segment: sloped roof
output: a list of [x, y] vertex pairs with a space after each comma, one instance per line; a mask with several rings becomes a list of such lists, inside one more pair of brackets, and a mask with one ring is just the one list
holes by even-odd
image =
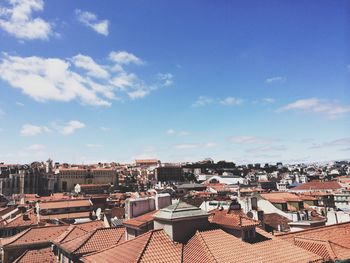
[[156, 213], [154, 217], [156, 218], [168, 220], [172, 220], [177, 219], [189, 217], [205, 217], [209, 215], [208, 213], [195, 206], [194, 206], [182, 201], [178, 201], [180, 202], [171, 205], [162, 209], [157, 213]]
[[225, 232], [220, 229], [207, 231], [197, 232], [187, 244], [184, 249], [184, 262], [262, 262], [266, 263], [275, 262], [286, 262], [290, 263], [309, 262], [316, 262], [320, 260], [320, 257], [303, 249], [297, 247], [287, 242], [273, 238], [266, 241], [260, 242], [253, 244], [246, 243], [238, 238]]
[[16, 217], [10, 220], [5, 220], [3, 225], [0, 227], [9, 228], [29, 226], [33, 226], [38, 224], [38, 220], [33, 210], [30, 210], [25, 213], [28, 217], [28, 219], [24, 219], [24, 215], [22, 214], [17, 215]]
[[163, 230], [152, 230], [135, 238], [103, 250], [95, 253], [90, 254], [82, 258], [83, 262], [97, 263], [98, 262], [113, 263], [118, 261], [127, 262], [181, 262], [183, 245], [178, 243], [174, 243]]
[[268, 225], [276, 230], [278, 230], [278, 225], [280, 225], [283, 231], [284, 230], [289, 230], [290, 228], [289, 224], [288, 223], [292, 221], [283, 216], [276, 213], [271, 213], [269, 214], [264, 214], [264, 223]]
[[30, 228], [13, 236], [7, 238], [3, 238], [1, 241], [1, 245], [4, 247], [9, 246], [24, 245], [40, 243], [51, 242], [65, 231], [68, 227], [67, 225], [63, 226], [56, 226], [38, 227]]
[[66, 231], [65, 231], [59, 236], [54, 240], [54, 243], [65, 242], [69, 241], [73, 239], [95, 230], [95, 229], [104, 227], [103, 221], [99, 220], [95, 220], [97, 221], [92, 221], [78, 224], [72, 225], [69, 226]]
[[86, 199], [69, 199], [71, 200], [57, 201], [52, 201], [39, 203], [40, 210], [41, 209], [57, 209], [64, 208], [79, 207], [92, 206], [90, 200]]
[[329, 258], [334, 259], [341, 259], [350, 258], [350, 222], [349, 222], [332, 225], [312, 228], [310, 229], [294, 232], [279, 235], [280, 238], [295, 244], [296, 245], [306, 249], [324, 257], [327, 259]]
[[134, 228], [140, 228], [148, 224], [149, 223], [153, 222], [154, 218], [154, 214], [158, 212], [158, 210], [155, 210], [139, 216], [138, 216], [134, 218], [123, 221], [123, 225], [128, 226]]
[[338, 182], [334, 181], [328, 181], [324, 182], [316, 181], [312, 181], [300, 185], [292, 189], [293, 191], [297, 190], [328, 190], [341, 189], [341, 185]]
[[21, 256], [14, 261], [14, 263], [42, 263], [44, 262], [49, 263], [53, 263], [57, 261], [56, 257], [50, 247], [46, 248], [32, 250], [28, 250], [24, 252]]
[[273, 203], [278, 203], [295, 202], [301, 202], [302, 200], [299, 196], [293, 193], [283, 192], [273, 192], [271, 193], [261, 193], [260, 196], [266, 200], [267, 200]]
[[255, 220], [250, 218], [246, 215], [244, 213], [242, 210], [230, 210], [232, 211], [215, 209], [216, 210], [212, 210], [209, 219], [210, 222], [213, 223], [226, 227], [230, 228], [239, 229], [246, 227], [256, 226], [259, 225], [259, 222]]
[[116, 228], [100, 228], [73, 239], [66, 241], [61, 242], [57, 244], [60, 248], [64, 250], [68, 253], [75, 254], [80, 256], [86, 254], [98, 251], [102, 249], [107, 248], [113, 245], [115, 245], [125, 240], [125, 227], [118, 227]]

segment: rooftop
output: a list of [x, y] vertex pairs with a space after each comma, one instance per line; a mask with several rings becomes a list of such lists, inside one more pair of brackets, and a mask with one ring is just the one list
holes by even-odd
[[121, 259], [125, 262], [181, 262], [183, 245], [178, 243], [174, 243], [163, 230], [152, 230], [135, 238], [116, 245], [98, 252], [90, 254], [82, 258], [82, 262], [98, 262], [113, 263]]
[[156, 213], [154, 217], [158, 219], [170, 220], [174, 220], [189, 217], [208, 217], [208, 213], [195, 206], [193, 206], [185, 202], [181, 201], [178, 202], [162, 209], [157, 213]]
[[45, 248], [30, 250], [25, 251], [21, 256], [14, 261], [14, 263], [33, 263], [52, 262], [56, 262], [56, 257], [50, 247], [46, 248]]
[[82, 207], [91, 206], [92, 205], [89, 199], [70, 199], [70, 200], [58, 201], [52, 201], [39, 203], [40, 210], [41, 209], [58, 209], [65, 208], [78, 207]]
[[328, 181], [324, 182], [316, 181], [312, 181], [300, 185], [292, 189], [293, 191], [306, 190], [310, 190], [308, 191], [315, 190], [332, 190], [341, 189], [342, 186], [337, 182], [335, 181]]

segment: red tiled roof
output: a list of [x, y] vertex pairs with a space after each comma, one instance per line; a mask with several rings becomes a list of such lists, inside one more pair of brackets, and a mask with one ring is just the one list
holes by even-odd
[[222, 210], [216, 209], [211, 211], [211, 215], [209, 217], [209, 221], [216, 224], [226, 227], [230, 228], [239, 229], [246, 227], [256, 226], [259, 225], [259, 222], [246, 216], [242, 210], [231, 210], [229, 213], [228, 210]]
[[68, 227], [69, 226], [51, 226], [47, 227], [38, 227], [30, 228], [13, 236], [1, 239], [1, 246], [24, 245], [42, 243], [46, 243], [51, 242], [64, 232]]
[[288, 223], [292, 221], [289, 219], [276, 213], [271, 213], [269, 214], [264, 214], [264, 223], [269, 226], [277, 230], [280, 228], [278, 226], [280, 225], [282, 231], [285, 231], [290, 229]]
[[303, 200], [297, 195], [292, 193], [284, 192], [274, 192], [272, 193], [261, 193], [260, 196], [266, 200], [267, 200], [273, 203], [278, 203], [295, 202], [300, 202]]
[[101, 220], [98, 220], [94, 221], [83, 223], [72, 225], [69, 226], [67, 230], [54, 240], [54, 243], [65, 242], [69, 241], [85, 234], [99, 228], [103, 228], [104, 226], [103, 222]]
[[341, 187], [341, 186], [338, 182], [334, 181], [321, 182], [317, 181], [312, 181], [296, 186], [298, 187], [293, 188], [292, 191], [299, 190], [311, 190], [309, 191], [316, 190], [331, 190], [340, 189]]
[[153, 211], [152, 211], [134, 218], [126, 220], [122, 223], [126, 226], [128, 226], [136, 228], [140, 228], [145, 225], [153, 221], [154, 219], [153, 215], [160, 210], [155, 210]]
[[80, 207], [92, 206], [90, 200], [86, 199], [70, 199], [72, 200], [58, 201], [43, 202], [39, 204], [40, 209], [59, 209], [63, 208]]
[[97, 263], [98, 262], [113, 263], [118, 261], [127, 262], [181, 262], [183, 245], [181, 244], [172, 242], [166, 233], [162, 230], [152, 230], [133, 239], [109, 248], [86, 256], [82, 258], [83, 262]]
[[56, 257], [50, 247], [46, 248], [44, 248], [32, 250], [28, 250], [25, 252], [18, 258], [13, 262], [15, 263], [42, 263], [44, 262], [49, 263], [53, 263], [57, 261]]
[[286, 262], [290, 263], [309, 262], [314, 262], [320, 260], [318, 256], [282, 240], [275, 238], [253, 244], [249, 244], [234, 236], [227, 233], [220, 229], [201, 232], [197, 232], [187, 244], [184, 250], [184, 262], [262, 262], [266, 263], [275, 262]]
[[[3, 226], [2, 227], [6, 228], [25, 227], [31, 226], [38, 225], [38, 222], [37, 217], [34, 212], [33, 210], [30, 210], [26, 212], [25, 215], [21, 214], [18, 215], [14, 218], [10, 220], [7, 220], [5, 221]], [[23, 218], [26, 214], [27, 218]]]
[[87, 218], [90, 216], [90, 212], [88, 210], [87, 212], [83, 212], [67, 213], [58, 214], [46, 215], [40, 215], [40, 220], [58, 219], [70, 219], [83, 218]]
[[101, 250], [117, 244], [125, 240], [125, 227], [119, 227], [117, 228], [100, 228], [85, 234], [79, 237], [66, 241], [61, 242], [57, 244], [59, 247], [68, 253], [71, 253], [80, 256]]
[[350, 222], [333, 225], [325, 226], [294, 232], [278, 235], [282, 239], [288, 241], [324, 257], [326, 259], [343, 259], [350, 258]]

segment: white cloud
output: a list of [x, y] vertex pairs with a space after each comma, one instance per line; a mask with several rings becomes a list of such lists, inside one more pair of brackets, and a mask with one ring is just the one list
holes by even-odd
[[34, 18], [32, 15], [33, 12], [38, 11], [42, 11], [44, 7], [44, 3], [43, 0], [8, 0], [9, 6], [7, 7], [0, 7], [0, 27], [11, 35], [19, 39], [25, 40], [42, 39], [47, 40], [49, 36], [53, 34], [51, 24], [43, 19], [38, 17]]
[[25, 106], [23, 103], [17, 101], [15, 104], [18, 106], [22, 107]]
[[45, 145], [39, 144], [33, 144], [35, 145], [31, 145], [25, 148], [26, 150], [31, 151], [41, 151], [45, 149], [46, 148]]
[[125, 51], [112, 51], [109, 55], [109, 59], [112, 61], [116, 62], [118, 64], [122, 65], [132, 64], [141, 65], [145, 63], [139, 58], [133, 54]]
[[311, 98], [307, 99], [304, 99], [298, 100], [287, 105], [277, 110], [278, 112], [292, 110], [315, 113], [323, 114], [329, 117], [333, 118], [338, 117], [342, 115], [350, 113], [350, 105], [343, 106], [338, 103], [333, 101], [323, 100], [316, 98]]
[[72, 61], [76, 67], [81, 68], [87, 71], [87, 74], [93, 77], [102, 78], [107, 78], [109, 77], [109, 73], [101, 66], [96, 63], [95, 62], [91, 57], [80, 54], [78, 54], [72, 58]]
[[178, 144], [173, 147], [176, 149], [182, 150], [185, 149], [191, 149], [198, 148], [199, 146], [199, 144]]
[[32, 136], [39, 135], [39, 134], [51, 132], [51, 131], [48, 127], [44, 126], [40, 126], [31, 124], [24, 124], [22, 127], [20, 132], [21, 136]]
[[167, 87], [165, 86], [171, 86], [173, 83], [173, 75], [170, 73], [159, 73], [158, 76], [159, 80], [162, 81], [163, 85], [163, 86]]
[[269, 84], [274, 83], [281, 83], [286, 81], [287, 79], [286, 77], [280, 76], [276, 76], [274, 77], [268, 78], [264, 81]]
[[[20, 89], [23, 93], [40, 102], [55, 101], [66, 102], [76, 100], [85, 105], [102, 106], [111, 106], [111, 100], [120, 99], [120, 95], [125, 95], [132, 99], [137, 99], [142, 98], [154, 91], [170, 84], [172, 77], [171, 73], [165, 73], [162, 79], [157, 78], [157, 82], [151, 84], [147, 84], [135, 74], [131, 72], [127, 72], [120, 64], [107, 64], [103, 65], [96, 63], [94, 59], [88, 56], [80, 54], [68, 59], [34, 57], [29, 57], [11, 56], [7, 54], [3, 54], [0, 64], [0, 78], [6, 81], [14, 88]], [[118, 71], [114, 71], [116, 65], [120, 67]]]
[[86, 147], [91, 148], [100, 148], [103, 146], [100, 144], [94, 144], [88, 143], [90, 144], [86, 144]]
[[191, 105], [194, 107], [201, 107], [209, 105], [213, 103], [214, 102], [213, 99], [205, 96], [199, 96], [197, 100]]
[[81, 122], [76, 120], [71, 120], [73, 121], [68, 122], [62, 129], [61, 133], [65, 135], [69, 135], [74, 133], [77, 129], [81, 129], [85, 127], [85, 124]]
[[275, 102], [276, 100], [272, 98], [263, 98], [262, 101], [264, 104], [270, 104]]
[[332, 147], [343, 147], [350, 146], [350, 137], [346, 137], [348, 138], [342, 138], [326, 142], [319, 144], [315, 144], [309, 148], [313, 149], [325, 148]]
[[105, 132], [107, 132], [111, 130], [111, 128], [102, 126], [101, 125], [100, 129]]
[[170, 135], [175, 134], [175, 130], [172, 129], [168, 129], [166, 132], [166, 134]]
[[175, 149], [180, 150], [194, 149], [201, 148], [212, 148], [217, 146], [217, 144], [213, 142], [208, 142], [206, 143], [194, 143], [180, 144], [176, 144], [174, 147]]
[[147, 95], [148, 95], [150, 91], [145, 89], [141, 89], [133, 91], [127, 93], [130, 98], [134, 100], [134, 99], [138, 99], [143, 98]]
[[166, 132], [167, 135], [171, 135], [186, 136], [190, 134], [190, 133], [186, 131], [179, 131], [179, 132], [173, 129], [168, 129]]
[[181, 131], [177, 134], [180, 136], [186, 136], [190, 134], [189, 132], [185, 131]]
[[227, 106], [233, 106], [242, 104], [243, 101], [240, 99], [233, 97], [228, 97], [222, 100], [220, 100], [220, 104]]
[[235, 136], [230, 139], [233, 142], [237, 144], [267, 144], [272, 142], [275, 140], [264, 138], [248, 135], [243, 135], [241, 136]]
[[77, 9], [75, 11], [78, 21], [85, 25], [86, 26], [92, 29], [96, 32], [102, 35], [107, 36], [108, 36], [109, 32], [109, 21], [107, 20], [99, 20], [96, 15], [90, 12], [84, 11]]

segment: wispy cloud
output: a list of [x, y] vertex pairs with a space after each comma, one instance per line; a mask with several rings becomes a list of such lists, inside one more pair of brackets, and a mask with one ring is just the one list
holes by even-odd
[[273, 139], [259, 137], [248, 135], [241, 135], [239, 136], [234, 136], [230, 138], [230, 141], [237, 144], [267, 144], [277, 141]]
[[51, 132], [51, 130], [46, 126], [41, 126], [30, 124], [24, 124], [21, 129], [20, 131], [20, 135], [23, 136], [32, 136], [39, 135], [39, 134]]
[[230, 96], [222, 99], [215, 99], [210, 97], [204, 96], [199, 96], [196, 101], [192, 104], [192, 107], [202, 107], [207, 106], [213, 104], [215, 104], [227, 106], [235, 106], [240, 105], [244, 102], [243, 101], [242, 99]]
[[103, 126], [101, 126], [100, 129], [101, 130], [105, 132], [111, 131], [111, 128]]
[[329, 141], [317, 144], [314, 144], [309, 148], [314, 149], [324, 148], [335, 147], [344, 147], [349, 146], [350, 148], [350, 137], [346, 137], [348, 138], [342, 138]]
[[173, 129], [168, 129], [166, 132], [167, 135], [171, 135], [186, 136], [190, 134], [190, 133], [186, 131], [177, 131]]
[[263, 104], [270, 104], [275, 102], [276, 100], [273, 98], [263, 98], [262, 101]]
[[85, 147], [92, 148], [100, 148], [103, 146], [100, 144], [96, 144], [89, 143], [85, 145], [87, 146]]
[[287, 79], [286, 77], [282, 76], [275, 76], [273, 77], [267, 78], [265, 81], [265, 83], [271, 84], [274, 83], [282, 83], [286, 81]]
[[99, 34], [106, 36], [110, 35], [109, 34], [109, 21], [107, 20], [99, 20], [97, 16], [93, 13], [77, 9], [76, 11], [75, 9], [76, 16], [79, 22], [92, 29]]
[[[134, 73], [129, 71], [124, 68], [124, 64], [134, 63], [139, 64], [135, 60], [123, 58], [115, 58], [111, 60], [111, 52], [106, 64], [97, 64], [94, 59], [88, 56], [80, 54], [67, 59], [38, 57], [34, 56], [30, 57], [11, 56], [7, 54], [3, 54], [0, 63], [0, 78], [8, 82], [11, 87], [19, 89], [25, 94], [39, 102], [54, 101], [68, 102], [76, 99], [85, 105], [104, 106], [111, 106], [111, 100], [116, 100], [125, 95], [131, 99], [138, 99], [144, 97], [157, 89], [171, 85], [173, 76], [169, 73], [158, 74], [155, 83], [148, 84]], [[136, 58], [133, 54], [125, 52], [130, 56]]]
[[19, 39], [24, 40], [42, 39], [46, 40], [53, 34], [52, 27], [50, 23], [39, 17], [33, 17], [33, 13], [36, 11], [42, 11], [44, 7], [44, 0], [28, 0], [22, 1], [8, 0], [9, 5], [6, 7], [0, 6], [0, 28], [4, 30], [11, 35]]
[[333, 118], [341, 116], [345, 114], [350, 113], [350, 105], [341, 105], [337, 102], [333, 101], [323, 100], [316, 98], [307, 98], [309, 99], [304, 99], [298, 100], [287, 105], [277, 110], [279, 112], [293, 110], [307, 112], [323, 114], [329, 117]]
[[62, 128], [61, 133], [65, 135], [69, 135], [74, 133], [76, 130], [84, 128], [86, 126], [85, 124], [81, 122], [76, 120], [73, 120], [69, 122]]
[[209, 97], [203, 96], [199, 96], [196, 101], [191, 105], [194, 107], [201, 107], [209, 105], [213, 103], [213, 99]]
[[140, 65], [144, 64], [144, 62], [138, 57], [131, 53], [129, 53], [125, 51], [114, 51], [109, 54], [109, 59], [121, 65], [133, 64]]
[[220, 104], [227, 106], [232, 106], [239, 105], [243, 103], [243, 100], [233, 97], [227, 97], [225, 98], [221, 100], [220, 99]]
[[217, 146], [217, 144], [213, 142], [209, 142], [205, 143], [195, 143], [177, 144], [173, 147], [178, 150], [196, 149], [197, 148], [212, 148]]
[[283, 145], [263, 145], [263, 146], [252, 148], [247, 150], [247, 152], [252, 153], [258, 153], [275, 152], [282, 152], [287, 150], [287, 147]]

